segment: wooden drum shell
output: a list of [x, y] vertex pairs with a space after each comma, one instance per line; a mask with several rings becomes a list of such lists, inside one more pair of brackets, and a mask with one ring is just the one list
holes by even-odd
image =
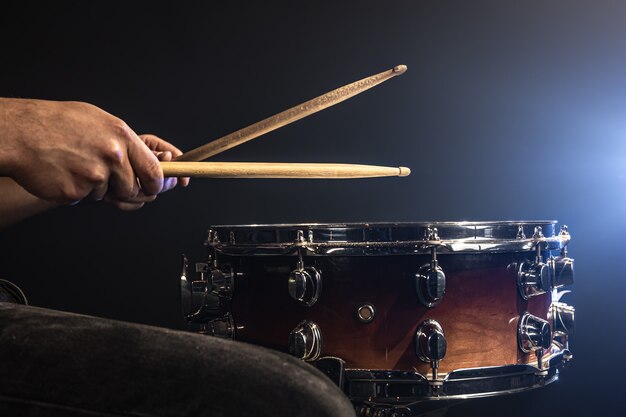
[[[535, 354], [525, 354], [518, 348], [518, 320], [525, 311], [547, 320], [552, 299], [549, 292], [524, 300], [517, 289], [517, 276], [520, 263], [535, 260], [536, 251], [497, 253], [443, 253], [438, 256], [439, 265], [446, 275], [446, 290], [441, 302], [430, 309], [419, 302], [416, 292], [415, 275], [422, 266], [430, 263], [429, 254], [354, 256], [304, 256], [304, 267], [314, 267], [321, 272], [322, 288], [319, 300], [310, 308], [290, 297], [287, 284], [289, 273], [296, 268], [297, 256], [289, 255], [254, 256], [218, 254], [218, 263], [231, 265], [237, 273], [230, 309], [235, 325], [235, 339], [288, 352], [289, 333], [304, 320], [313, 321], [320, 327], [322, 338], [322, 355], [342, 358], [349, 369], [416, 371], [425, 375], [430, 371], [430, 365], [420, 360], [416, 352], [415, 336], [419, 325], [427, 319], [433, 319], [441, 323], [447, 342], [447, 354], [440, 364], [439, 372], [447, 373], [457, 369], [532, 363], [535, 359]], [[372, 304], [376, 313], [373, 321], [365, 324], [357, 319], [357, 309], [364, 304]]]

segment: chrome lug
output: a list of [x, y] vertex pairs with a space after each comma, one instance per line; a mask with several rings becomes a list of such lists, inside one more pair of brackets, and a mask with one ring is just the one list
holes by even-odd
[[432, 380], [438, 380], [438, 375], [439, 361], [443, 360], [446, 354], [447, 346], [446, 338], [441, 325], [435, 320], [430, 319], [423, 322], [418, 328], [416, 335], [416, 353], [421, 361], [431, 364], [433, 376]]
[[211, 292], [216, 295], [227, 299], [231, 299], [234, 291], [235, 282], [233, 269], [228, 265], [221, 265], [218, 267], [213, 267], [209, 268], [209, 279], [211, 286]]
[[553, 332], [565, 335], [570, 335], [574, 333], [574, 323], [575, 309], [574, 307], [562, 302], [553, 302], [550, 308], [550, 317], [552, 321]]
[[421, 303], [428, 307], [433, 307], [441, 301], [445, 292], [446, 286], [446, 277], [441, 267], [436, 265], [434, 266], [429, 264], [422, 267], [415, 276], [415, 287], [418, 298]]
[[319, 327], [314, 322], [304, 320], [289, 334], [289, 353], [298, 358], [308, 361], [313, 361], [319, 358], [322, 348], [322, 337]]
[[290, 273], [288, 280], [288, 292], [293, 299], [309, 307], [313, 306], [318, 300], [321, 293], [322, 283], [321, 272], [313, 267], [304, 267], [300, 256], [297, 268]]
[[541, 262], [532, 263], [527, 261], [521, 264], [518, 273], [518, 287], [521, 297], [526, 300], [531, 297], [549, 292], [551, 288], [551, 274], [549, 265]]
[[560, 288], [574, 283], [574, 259], [566, 257], [557, 257], [550, 260], [551, 265], [552, 277], [552, 286], [555, 288]]
[[520, 318], [518, 328], [518, 344], [520, 348], [524, 353], [528, 353], [538, 351], [549, 348], [552, 340], [550, 326], [549, 322], [528, 313], [524, 313]]
[[222, 317], [215, 319], [209, 321], [203, 324], [201, 328], [200, 333], [217, 337], [233, 339], [235, 335], [235, 327], [232, 315], [229, 313]]

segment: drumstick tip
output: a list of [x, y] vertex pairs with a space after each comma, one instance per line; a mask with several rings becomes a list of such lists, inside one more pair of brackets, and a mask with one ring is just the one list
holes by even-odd
[[407, 71], [407, 66], [405, 65], [399, 65], [395, 67], [394, 67], [392, 71], [395, 75], [400, 75]]
[[406, 167], [399, 167], [399, 172], [398, 176], [402, 177], [406, 177], [406, 176], [410, 175], [411, 171], [410, 168]]

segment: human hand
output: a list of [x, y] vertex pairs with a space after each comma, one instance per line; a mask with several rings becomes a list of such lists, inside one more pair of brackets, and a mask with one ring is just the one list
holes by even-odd
[[[143, 134], [138, 136], [150, 149], [160, 161], [170, 161], [174, 158], [182, 154], [182, 151], [166, 141], [154, 135], [148, 134]], [[145, 195], [141, 190], [137, 196], [131, 199], [124, 201], [111, 196], [105, 196], [104, 200], [122, 210], [135, 210], [141, 208], [145, 203], [154, 201], [157, 195]], [[188, 186], [189, 182], [189, 178], [181, 178], [179, 179], [170, 177], [164, 179], [162, 191], [161, 189], [158, 194], [171, 190], [179, 183], [184, 187]]]
[[30, 193], [43, 199], [68, 204], [87, 198], [94, 200], [109, 199], [120, 202], [130, 202], [140, 196], [151, 197], [176, 185], [175, 180], [164, 181], [157, 153], [163, 160], [180, 151], [166, 142], [152, 136], [141, 138], [120, 119], [90, 104], [78, 102], [60, 102], [40, 100], [12, 99], [0, 99], [0, 150], [0, 174], [10, 176]]

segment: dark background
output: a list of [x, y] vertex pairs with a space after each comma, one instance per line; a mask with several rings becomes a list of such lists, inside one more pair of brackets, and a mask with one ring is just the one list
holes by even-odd
[[403, 63], [409, 72], [346, 102], [215, 157], [218, 161], [336, 162], [410, 166], [411, 177], [361, 180], [194, 180], [188, 189], [176, 189], [136, 213], [119, 212], [102, 204], [85, 203], [48, 212], [0, 232], [0, 275], [21, 285], [34, 305], [182, 329], [178, 299], [179, 255], [184, 252], [197, 261], [204, 256], [203, 240], [209, 224], [466, 220], [556, 219], [569, 225], [573, 238], [569, 251], [576, 260], [577, 281], [569, 301], [576, 306], [575, 362], [557, 384], [531, 393], [469, 402], [450, 411], [451, 416], [482, 415], [623, 415], [624, 288], [623, 255], [626, 197], [626, 2], [604, 0], [500, 1], [436, 1], [388, 2], [168, 2], [35, 2], [3, 3], [0, 9], [0, 96], [89, 101], [122, 118], [138, 133], [155, 133], [188, 150], [337, 87]]

